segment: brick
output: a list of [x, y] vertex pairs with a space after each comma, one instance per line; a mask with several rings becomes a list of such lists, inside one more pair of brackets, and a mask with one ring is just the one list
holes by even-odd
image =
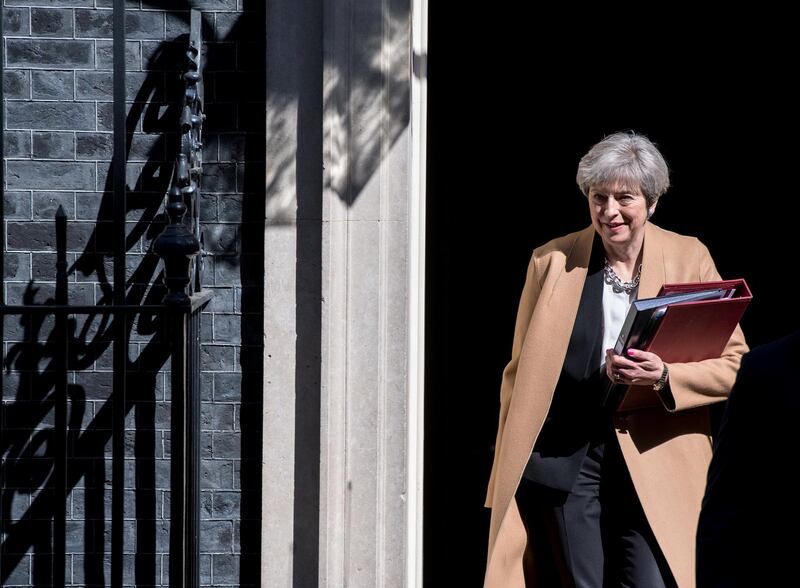
[[202, 347], [201, 352], [201, 368], [205, 371], [234, 371], [235, 366], [234, 359], [234, 348], [230, 346], [207, 345]]
[[[55, 251], [55, 229], [53, 221], [47, 222], [8, 222], [7, 233], [7, 241], [9, 250], [24, 251]], [[81, 223], [69, 222], [67, 229], [67, 250], [72, 251], [81, 251], [85, 248], [93, 229], [92, 223]], [[94, 300], [92, 284], [78, 284], [88, 288], [77, 292], [87, 304], [93, 304]]]
[[181, 35], [187, 34], [190, 32], [189, 11], [176, 11], [172, 12], [166, 12], [166, 39], [173, 39]]
[[213, 373], [201, 373], [200, 380], [200, 384], [201, 400], [204, 402], [211, 402], [213, 397]]
[[253, 19], [243, 18], [240, 13], [228, 12], [215, 13], [214, 29], [215, 31], [215, 38], [220, 40], [224, 39], [231, 38], [246, 25], [248, 21]]
[[113, 155], [113, 141], [114, 137], [112, 133], [82, 133], [80, 132], [76, 134], [76, 157], [80, 160], [111, 160]]
[[6, 99], [26, 99], [30, 98], [31, 83], [30, 82], [30, 72], [26, 70], [11, 70], [3, 72], [3, 94]]
[[157, 40], [164, 39], [165, 31], [165, 16], [163, 12], [157, 11], [126, 11], [126, 38], [131, 39], [138, 39]]
[[[113, 102], [97, 102], [97, 131], [113, 131]], [[130, 114], [132, 104], [126, 104], [126, 117]], [[141, 130], [141, 120], [136, 125], [137, 130]]]
[[5, 0], [5, 4], [8, 6], [40, 6], [45, 7], [49, 6], [64, 7], [85, 7], [94, 5], [94, 0]]
[[7, 220], [31, 219], [31, 191], [6, 191], [3, 196], [4, 208], [4, 219]]
[[31, 279], [31, 257], [29, 253], [5, 253], [3, 261], [4, 263], [4, 280], [21, 281], [26, 281]]
[[102, 100], [113, 100], [114, 96], [113, 89], [113, 73], [104, 71], [88, 71], [84, 72], [76, 72], [76, 99]]
[[242, 280], [240, 264], [233, 261], [237, 258], [233, 256], [226, 256], [215, 259], [214, 278], [215, 284], [219, 286], [240, 286]]
[[31, 156], [31, 136], [29, 131], [5, 131], [3, 135], [4, 147], [4, 155], [8, 158], [18, 158], [29, 159]]
[[239, 251], [238, 240], [238, 225], [234, 224], [223, 224], [209, 223], [204, 225], [205, 248], [209, 253], [216, 254], [234, 254]]
[[35, 36], [58, 37], [72, 37], [74, 32], [73, 25], [73, 11], [66, 9], [31, 8], [31, 34]]
[[7, 107], [7, 128], [55, 130], [95, 130], [95, 103], [47, 102], [8, 102]]
[[232, 555], [212, 554], [212, 576], [214, 585], [229, 585], [240, 586], [239, 557], [236, 555]]
[[213, 405], [204, 404], [201, 408], [201, 428], [205, 431], [233, 431], [233, 404], [211, 404]]
[[143, 69], [150, 71], [164, 71], [175, 72], [179, 70], [185, 61], [186, 42], [176, 42], [168, 40], [164, 41], [145, 41], [140, 42], [142, 43], [142, 63]]
[[[57, 269], [56, 266], [56, 254], [50, 253], [35, 253], [31, 253], [32, 277], [36, 282], [49, 281], [55, 281]], [[73, 253], [67, 253], [67, 267], [69, 268], [76, 260], [77, 254]], [[67, 280], [71, 283], [75, 281], [75, 274], [68, 275]], [[83, 292], [79, 292], [81, 296], [86, 294]], [[82, 322], [83, 318], [78, 321]]]
[[71, 100], [74, 98], [74, 73], [71, 71], [31, 71], [32, 99]]
[[68, 283], [68, 296], [70, 304], [83, 305], [92, 305], [95, 303], [94, 296], [94, 289], [91, 284], [73, 283]]
[[199, 214], [203, 223], [215, 221], [217, 220], [217, 195], [202, 193], [200, 195], [199, 207], [200, 205]]
[[[96, 63], [97, 69], [113, 69], [113, 41], [107, 40], [96, 40]], [[142, 61], [141, 58], [141, 41], [126, 41], [125, 54], [126, 70], [129, 72], [141, 70]]]
[[238, 315], [224, 314], [216, 314], [214, 317], [214, 341], [224, 343], [241, 343], [240, 328], [241, 330], [242, 317]]
[[113, 10], [74, 10], [75, 16], [75, 36], [79, 38], [87, 37], [90, 38], [113, 38]]
[[7, 184], [9, 189], [80, 190], [94, 190], [95, 184], [95, 165], [88, 162], [68, 162], [16, 161], [8, 161], [7, 166]]
[[242, 209], [243, 203], [241, 194], [221, 194], [219, 198], [219, 220], [225, 222], [241, 223], [243, 219]]
[[95, 188], [96, 191], [102, 191], [112, 193], [113, 189], [113, 185], [112, 180], [113, 178], [111, 170], [112, 163], [109, 161], [97, 161], [97, 182]]
[[241, 373], [214, 373], [214, 402], [241, 401], [241, 383], [242, 377]]
[[[76, 194], [76, 218], [80, 220], [93, 220], [97, 219], [103, 197], [103, 193], [92, 192], [88, 193], [79, 193]], [[109, 193], [109, 199], [112, 197]]]
[[75, 159], [75, 137], [73, 132], [44, 132], [34, 131], [32, 135], [33, 153], [33, 157], [41, 159]]
[[241, 433], [237, 432], [221, 432], [217, 433], [213, 433], [213, 452], [215, 458], [237, 458], [241, 456], [242, 452], [242, 440]]
[[232, 553], [233, 549], [233, 533], [232, 522], [228, 521], [200, 521], [200, 532], [201, 548], [204, 552], [219, 553]]
[[[202, 586], [212, 586], [211, 567], [211, 555], [201, 553], [200, 558], [200, 582]], [[168, 577], [165, 576], [164, 582], [168, 582]]]
[[79, 69], [90, 69], [94, 67], [94, 49], [92, 41], [76, 40], [34, 39], [8, 39], [6, 43], [7, 49], [6, 59], [9, 67], [29, 67], [35, 69], [47, 69], [61, 67], [67, 67]]
[[68, 219], [74, 219], [75, 215], [74, 196], [74, 192], [34, 192], [32, 201], [33, 203], [33, 217], [37, 220], [53, 220], [57, 211], [59, 206], [63, 207]]
[[30, 31], [30, 11], [27, 7], [23, 8], [7, 8], [2, 9], [3, 17], [3, 34], [5, 37], [22, 36], [27, 36]]
[[97, 102], [97, 131], [114, 131], [114, 104], [111, 102]]
[[225, 489], [229, 490], [233, 488], [233, 475], [234, 469], [233, 462], [229, 460], [213, 459], [201, 459], [201, 471], [200, 476], [202, 488], [207, 489]]
[[196, 0], [192, 3], [192, 7], [204, 11], [215, 11], [219, 10], [232, 11], [237, 9], [236, 0]]
[[200, 337], [201, 344], [209, 343], [214, 341], [213, 332], [213, 320], [211, 315], [207, 313], [203, 313], [201, 320], [201, 339]]
[[212, 517], [217, 519], [226, 518], [237, 519], [240, 517], [241, 505], [241, 493], [235, 492], [215, 491], [213, 495]]
[[132, 138], [130, 148], [129, 157], [129, 161], [166, 161], [166, 156], [164, 145], [164, 138], [161, 134], [155, 133], [150, 134], [144, 133], [135, 133]]
[[31, 266], [32, 278], [37, 281], [54, 281], [56, 274], [56, 265], [57, 257], [55, 253], [41, 253], [35, 252], [31, 254]]

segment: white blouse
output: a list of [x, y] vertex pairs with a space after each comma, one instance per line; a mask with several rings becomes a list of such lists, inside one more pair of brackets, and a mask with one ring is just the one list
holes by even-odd
[[605, 365], [606, 349], [614, 347], [620, 332], [631, 303], [637, 299], [638, 289], [638, 285], [628, 295], [625, 291], [619, 292], [615, 292], [613, 286], [604, 281], [604, 287], [602, 304], [603, 306], [603, 341], [600, 360], [601, 372], [605, 372]]

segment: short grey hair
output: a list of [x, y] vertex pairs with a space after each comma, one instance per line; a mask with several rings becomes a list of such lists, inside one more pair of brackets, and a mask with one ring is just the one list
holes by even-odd
[[647, 205], [652, 206], [669, 188], [669, 169], [662, 155], [654, 144], [643, 135], [630, 131], [615, 133], [606, 137], [592, 147], [579, 162], [576, 180], [583, 194], [588, 197], [590, 187], [610, 187], [617, 183], [627, 184], [629, 188], [640, 188], [647, 201]]

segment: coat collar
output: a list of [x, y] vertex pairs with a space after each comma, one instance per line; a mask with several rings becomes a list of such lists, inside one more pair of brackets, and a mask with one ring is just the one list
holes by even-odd
[[[592, 224], [579, 232], [568, 255], [564, 269], [565, 276], [559, 276], [557, 280], [558, 287], [553, 289], [551, 296], [558, 290], [559, 297], [565, 294], [571, 298], [575, 298], [574, 303], [578, 302], [587, 273], [593, 245], [596, 232]], [[645, 233], [643, 241], [642, 271], [637, 299], [655, 297], [666, 280], [666, 276], [662, 237], [663, 230], [649, 221], [645, 225]]]

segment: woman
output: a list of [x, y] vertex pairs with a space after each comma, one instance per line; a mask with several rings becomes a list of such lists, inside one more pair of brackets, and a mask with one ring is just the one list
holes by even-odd
[[[741, 358], [747, 347], [738, 324], [720, 358], [690, 363], [666, 363], [656, 354], [635, 350], [626, 358], [611, 352], [631, 301], [656, 296], [663, 283], [721, 280], [707, 248], [699, 240], [659, 228], [648, 221], [669, 184], [668, 168], [661, 154], [646, 137], [633, 133], [616, 133], [596, 144], [580, 161], [576, 181], [587, 198], [592, 225], [544, 244], [533, 251], [518, 309], [510, 361], [503, 372], [500, 394], [500, 414], [494, 459], [485, 505], [492, 508], [485, 588], [634, 586], [644, 588], [694, 586], [694, 537], [711, 450], [707, 405], [724, 399], [732, 387]], [[637, 411], [610, 414], [598, 401], [605, 376], [652, 401]]]

